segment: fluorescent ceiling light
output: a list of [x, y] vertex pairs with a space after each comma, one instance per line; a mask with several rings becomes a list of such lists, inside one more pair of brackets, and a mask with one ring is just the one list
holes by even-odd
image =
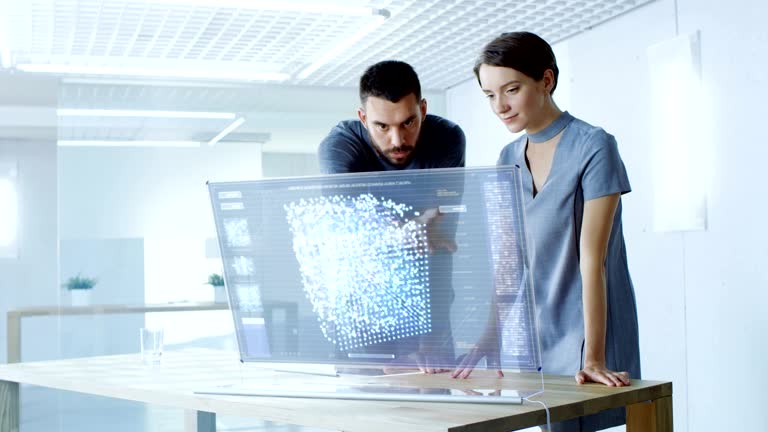
[[100, 66], [57, 64], [20, 64], [15, 67], [24, 72], [65, 74], [98, 75], [134, 76], [153, 77], [191, 78], [200, 79], [221, 79], [263, 81], [282, 81], [288, 79], [289, 75], [285, 73], [273, 72], [214, 71], [189, 68], [181, 70], [177, 69], [144, 68], [128, 67]]
[[375, 18], [363, 28], [352, 36], [336, 46], [298, 74], [296, 79], [304, 79], [331, 60], [367, 35], [375, 30], [380, 26], [389, 18], [390, 14], [386, 9], [374, 9]]
[[162, 141], [140, 140], [129, 141], [107, 140], [58, 140], [58, 146], [77, 146], [100, 147], [200, 147], [200, 142], [194, 141]]
[[102, 109], [67, 109], [61, 108], [56, 111], [58, 116], [106, 117], [138, 117], [161, 118], [185, 118], [208, 119], [221, 119], [230, 120], [236, 117], [236, 113], [218, 112], [186, 111], [141, 110]]
[[[221, 8], [232, 8], [252, 10], [262, 10], [296, 12], [325, 14], [338, 15], [361, 16], [371, 15], [373, 8], [364, 6], [344, 5], [328, 1], [312, 2], [306, 1], [302, 2], [286, 1], [238, 0], [158, 0], [155, 4], [162, 5], [168, 5], [197, 6]], [[134, 0], [134, 2], [145, 3], [147, 0]]]
[[209, 146], [213, 146], [227, 135], [243, 124], [245, 120], [242, 116], [229, 125], [211, 140], [208, 143]]

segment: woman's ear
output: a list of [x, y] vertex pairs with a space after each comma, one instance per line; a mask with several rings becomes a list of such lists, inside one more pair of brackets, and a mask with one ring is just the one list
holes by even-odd
[[551, 93], [552, 89], [554, 86], [554, 73], [552, 69], [546, 69], [543, 76], [542, 81], [543, 79], [545, 89], [547, 93]]

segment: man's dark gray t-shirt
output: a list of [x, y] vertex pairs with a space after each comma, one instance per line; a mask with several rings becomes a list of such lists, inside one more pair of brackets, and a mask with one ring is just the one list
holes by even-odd
[[[447, 168], [465, 167], [465, 157], [466, 138], [460, 127], [454, 123], [438, 116], [428, 114], [422, 124], [419, 138], [414, 150], [412, 159], [403, 166], [394, 165], [376, 151], [364, 126], [359, 120], [349, 120], [340, 122], [319, 145], [318, 155], [321, 172], [328, 174], [385, 171], [408, 169]], [[451, 278], [453, 265], [451, 253], [442, 250], [430, 255], [429, 276], [433, 299], [431, 315], [436, 323], [450, 323], [450, 309], [454, 296]], [[432, 332], [421, 336], [421, 341], [410, 338], [382, 347], [398, 353], [414, 352], [419, 344], [438, 347], [430, 350], [430, 354], [440, 358], [439, 364], [453, 364], [455, 356], [450, 326], [440, 325]], [[455, 225], [446, 220], [445, 225], [448, 232], [455, 232]], [[409, 204], [419, 207], [415, 202]]]
[[376, 151], [364, 126], [359, 120], [349, 120], [340, 122], [319, 145], [318, 155], [321, 172], [329, 174], [341, 173], [383, 171], [409, 169], [464, 167], [466, 139], [464, 133], [458, 125], [439, 116], [428, 114], [422, 124], [419, 139], [415, 147], [412, 159], [404, 166], [394, 165]]

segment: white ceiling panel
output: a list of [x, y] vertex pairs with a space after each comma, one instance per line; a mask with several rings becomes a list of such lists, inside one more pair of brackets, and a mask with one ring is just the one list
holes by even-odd
[[[164, 80], [194, 72], [197, 80], [204, 79], [267, 82], [257, 74], [280, 74], [282, 84], [308, 86], [355, 86], [364, 67], [384, 59], [399, 59], [411, 63], [420, 75], [424, 88], [442, 90], [471, 77], [471, 69], [477, 52], [488, 40], [504, 31], [530, 30], [555, 43], [654, 0], [549, 0], [529, 1], [439, 0], [385, 0], [369, 2], [351, 0], [266, 2], [257, 0], [0, 0], [0, 15], [6, 22], [0, 24], [0, 54], [5, 69], [19, 68], [23, 65], [63, 65], [103, 69], [98, 74], [120, 75], [120, 70], [140, 70], [151, 76], [153, 71], [165, 71]], [[367, 15], [341, 13], [335, 6], [364, 6], [381, 12]], [[301, 72], [322, 59], [328, 60], [302, 79]], [[350, 38], [367, 30], [371, 31], [353, 44]], [[310, 5], [310, 10], [298, 11], [300, 5]], [[377, 20], [383, 22], [377, 27], [371, 27]], [[80, 75], [96, 74], [79, 70]]]

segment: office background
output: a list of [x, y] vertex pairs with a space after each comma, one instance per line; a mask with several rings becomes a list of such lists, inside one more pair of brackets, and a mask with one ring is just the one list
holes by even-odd
[[[685, 0], [631, 2], [595, 1], [526, 2], [521, 8], [563, 8], [562, 15], [578, 15], [587, 7], [624, 5], [620, 13], [569, 33], [553, 45], [562, 71], [555, 98], [560, 107], [615, 134], [634, 190], [624, 198], [624, 227], [639, 310], [644, 378], [673, 380], [675, 429], [681, 431], [766, 430], [768, 421], [761, 384], [768, 382], [765, 335], [768, 330], [765, 214], [760, 177], [768, 151], [763, 144], [761, 101], [768, 96], [768, 79], [765, 75], [768, 5], [755, 0], [724, 2]], [[313, 153], [319, 141], [337, 121], [353, 117], [358, 103], [354, 79], [283, 82], [128, 77], [23, 72], [4, 60], [0, 75], [0, 175], [12, 180], [16, 199], [4, 208], [17, 210], [16, 230], [0, 251], [0, 312], [34, 306], [67, 307], [71, 296], [60, 284], [76, 273], [98, 277], [91, 304], [131, 304], [213, 300], [213, 289], [204, 284], [209, 273], [221, 270], [211, 241], [215, 234], [204, 182], [316, 173]], [[138, 351], [138, 328], [144, 325], [164, 325], [167, 345], [232, 348], [231, 319], [226, 311], [167, 315], [33, 318], [23, 324], [23, 361]], [[458, 122], [468, 135], [468, 165], [493, 165], [502, 146], [513, 139], [487, 105], [469, 68], [448, 78], [433, 71], [422, 74], [430, 111]], [[233, 112], [246, 120], [233, 134], [212, 146], [207, 143], [232, 120], [94, 118], [57, 115], [59, 108], [94, 108]], [[29, 390], [21, 403], [35, 404], [52, 399], [52, 419], [24, 417], [22, 404], [22, 430], [74, 430], [73, 418], [99, 423], [95, 408], [59, 392]], [[409, 43], [378, 50], [371, 54], [410, 60], [420, 73], [418, 57], [409, 58], [409, 50], [437, 36], [429, 27], [452, 24], [451, 12], [439, 13], [447, 4], [464, 11], [458, 20], [501, 7], [500, 2], [429, 2], [419, 13], [435, 15]], [[151, 430], [173, 430], [175, 414], [117, 401], [103, 406]], [[169, 141], [173, 139], [203, 143], [197, 146], [117, 146], [61, 145], [61, 141]], [[659, 77], [670, 50], [688, 45], [681, 72]], [[65, 5], [57, 0], [28, 2], [30, 10]], [[18, 36], [7, 30], [1, 39], [13, 54]], [[470, 25], [499, 25], [492, 14]], [[5, 28], [10, 30], [11, 6], [3, 3]], [[441, 59], [452, 73], [467, 65]], [[360, 62], [352, 62], [346, 73], [359, 75]], [[394, 10], [411, 2], [394, 1], [384, 5]], [[5, 359], [7, 347], [1, 343], [0, 358]], [[126, 419], [126, 431], [138, 427]], [[169, 415], [167, 425], [156, 419]]]

